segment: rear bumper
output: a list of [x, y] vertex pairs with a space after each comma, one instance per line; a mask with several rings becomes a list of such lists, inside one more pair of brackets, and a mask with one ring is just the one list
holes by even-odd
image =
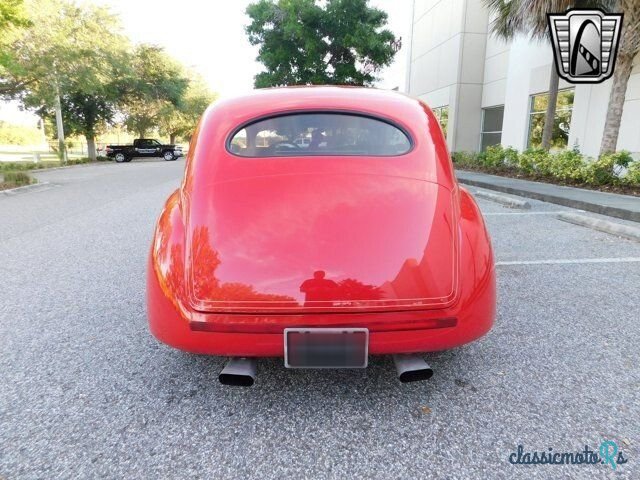
[[284, 353], [283, 331], [285, 327], [364, 327], [370, 329], [369, 344], [369, 354], [417, 353], [450, 349], [470, 342], [484, 335], [492, 326], [495, 315], [495, 275], [492, 267], [479, 282], [463, 282], [462, 295], [457, 304], [448, 309], [419, 312], [393, 312], [362, 314], [328, 314], [252, 316], [244, 315], [234, 317], [211, 314], [196, 314], [192, 312], [185, 312], [170, 299], [160, 286], [151, 260], [148, 266], [147, 291], [147, 305], [150, 328], [153, 335], [161, 341], [178, 349], [195, 353], [225, 356], [270, 357], [283, 357]]

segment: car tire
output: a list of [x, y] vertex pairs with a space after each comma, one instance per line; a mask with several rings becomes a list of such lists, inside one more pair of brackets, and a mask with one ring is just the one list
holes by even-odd
[[174, 153], [168, 150], [164, 152], [163, 153], [163, 157], [165, 161], [172, 161], [176, 159]]
[[126, 162], [128, 160], [126, 155], [123, 153], [119, 152], [115, 154], [114, 157], [115, 162], [120, 163]]

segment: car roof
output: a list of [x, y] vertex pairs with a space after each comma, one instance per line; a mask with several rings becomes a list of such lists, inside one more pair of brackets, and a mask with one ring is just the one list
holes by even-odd
[[[309, 161], [296, 163], [293, 159], [276, 163], [272, 160], [264, 165], [254, 159], [250, 160], [237, 158], [225, 149], [232, 135], [245, 125], [263, 118], [300, 112], [346, 112], [376, 117], [400, 126], [411, 137], [413, 149], [408, 153], [394, 157], [394, 162], [387, 161], [384, 165], [362, 158], [362, 162], [355, 156], [350, 162], [351, 168], [360, 172], [373, 171], [406, 176], [437, 183], [452, 188], [455, 183], [447, 146], [438, 122], [430, 108], [420, 100], [398, 92], [365, 87], [329, 86], [303, 86], [260, 89], [243, 96], [216, 101], [205, 111], [193, 139], [187, 166], [187, 175], [201, 175], [212, 181], [225, 181], [248, 176], [284, 169], [297, 170], [303, 168], [318, 169], [319, 164], [310, 165]], [[328, 168], [347, 168], [335, 165], [336, 159], [324, 161]], [[195, 158], [198, 166], [194, 165], [190, 158]]]
[[357, 112], [378, 113], [382, 116], [391, 116], [407, 109], [424, 109], [424, 104], [416, 99], [395, 91], [364, 87], [336, 86], [293, 86], [262, 89], [255, 90], [246, 95], [222, 100], [213, 104], [212, 108], [225, 110], [225, 112], [240, 111], [250, 108], [253, 114], [257, 117], [270, 114], [277, 110], [331, 109], [347, 110]]

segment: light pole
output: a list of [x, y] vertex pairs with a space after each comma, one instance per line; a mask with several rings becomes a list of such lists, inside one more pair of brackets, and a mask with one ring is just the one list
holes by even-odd
[[54, 103], [55, 101], [55, 109], [56, 125], [58, 141], [58, 152], [60, 160], [63, 164], [67, 163], [67, 157], [65, 145], [63, 124], [61, 103], [60, 98], [60, 91], [58, 83], [56, 79], [56, 89]]

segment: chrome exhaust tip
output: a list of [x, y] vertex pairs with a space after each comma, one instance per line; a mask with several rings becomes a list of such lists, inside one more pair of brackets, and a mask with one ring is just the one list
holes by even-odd
[[434, 374], [432, 369], [424, 360], [421, 356], [413, 354], [396, 354], [393, 357], [399, 380], [403, 383], [428, 380]]
[[255, 359], [251, 358], [238, 357], [234, 357], [229, 359], [218, 377], [222, 385], [250, 387], [254, 384], [257, 373], [257, 363]]

